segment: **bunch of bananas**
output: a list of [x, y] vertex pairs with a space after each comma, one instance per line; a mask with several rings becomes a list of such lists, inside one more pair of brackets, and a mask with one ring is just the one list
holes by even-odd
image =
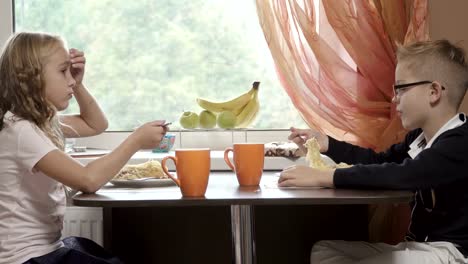
[[251, 124], [255, 119], [258, 113], [259, 109], [258, 91], [260, 82], [254, 82], [251, 89], [237, 97], [227, 101], [223, 102], [215, 102], [200, 98], [197, 98], [197, 102], [201, 108], [216, 113], [220, 113], [225, 111], [229, 111], [233, 113], [236, 117], [236, 123], [235, 127], [240, 128], [245, 128]]

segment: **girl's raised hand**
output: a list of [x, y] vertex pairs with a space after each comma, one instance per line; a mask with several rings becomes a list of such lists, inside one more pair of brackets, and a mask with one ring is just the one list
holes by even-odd
[[132, 135], [136, 139], [139, 149], [151, 149], [157, 147], [168, 130], [168, 127], [164, 126], [165, 122], [164, 120], [157, 120], [155, 121], [149, 122], [142, 125], [135, 130]]
[[76, 82], [77, 86], [82, 84], [83, 78], [84, 76], [86, 59], [84, 56], [84, 52], [81, 51], [73, 48], [69, 50], [71, 63], [71, 67], [70, 70], [72, 75]]

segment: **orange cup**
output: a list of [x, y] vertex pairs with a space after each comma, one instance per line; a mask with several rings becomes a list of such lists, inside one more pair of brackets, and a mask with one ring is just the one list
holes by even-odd
[[[207, 188], [210, 171], [210, 149], [206, 148], [202, 149], [175, 149], [175, 156], [167, 156], [163, 158], [161, 163], [164, 173], [172, 179], [180, 188], [183, 196], [196, 197], [200, 197], [204, 196]], [[176, 168], [177, 178], [170, 174], [166, 166], [166, 161], [169, 159], [173, 160]]]
[[[236, 173], [238, 181], [241, 186], [258, 186], [260, 182], [263, 171], [264, 165], [264, 144], [246, 143], [239, 143], [225, 149], [224, 154], [224, 159], [227, 165]], [[234, 167], [229, 158], [229, 152], [233, 152], [233, 158], [235, 166]]]

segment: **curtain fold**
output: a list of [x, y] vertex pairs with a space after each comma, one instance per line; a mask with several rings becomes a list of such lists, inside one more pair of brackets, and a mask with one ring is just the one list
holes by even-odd
[[[429, 39], [428, 28], [428, 8], [426, 0], [256, 0], [259, 21], [275, 63], [279, 80], [296, 108], [308, 125], [336, 138], [379, 151], [402, 139], [406, 133], [395, 113], [395, 108], [391, 101], [396, 63], [395, 57], [396, 43], [410, 43], [416, 41]], [[409, 223], [410, 210], [408, 206], [381, 205], [369, 207], [369, 241], [381, 241], [389, 243], [397, 243], [402, 240]]]
[[344, 140], [363, 146], [381, 150], [401, 139], [405, 134], [391, 101], [392, 87], [394, 80], [396, 43], [405, 43], [428, 39], [427, 0], [328, 0], [324, 1], [300, 0], [256, 0], [259, 20], [276, 66], [279, 79], [288, 95], [308, 125], [316, 128], [340, 140]]

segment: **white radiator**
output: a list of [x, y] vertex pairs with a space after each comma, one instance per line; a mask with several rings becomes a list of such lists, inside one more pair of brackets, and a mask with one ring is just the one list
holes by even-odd
[[82, 207], [71, 206], [66, 208], [66, 212], [64, 218], [64, 224], [62, 232], [62, 238], [70, 236], [75, 236], [84, 237], [92, 240], [102, 246], [103, 244], [103, 217], [102, 208]]

